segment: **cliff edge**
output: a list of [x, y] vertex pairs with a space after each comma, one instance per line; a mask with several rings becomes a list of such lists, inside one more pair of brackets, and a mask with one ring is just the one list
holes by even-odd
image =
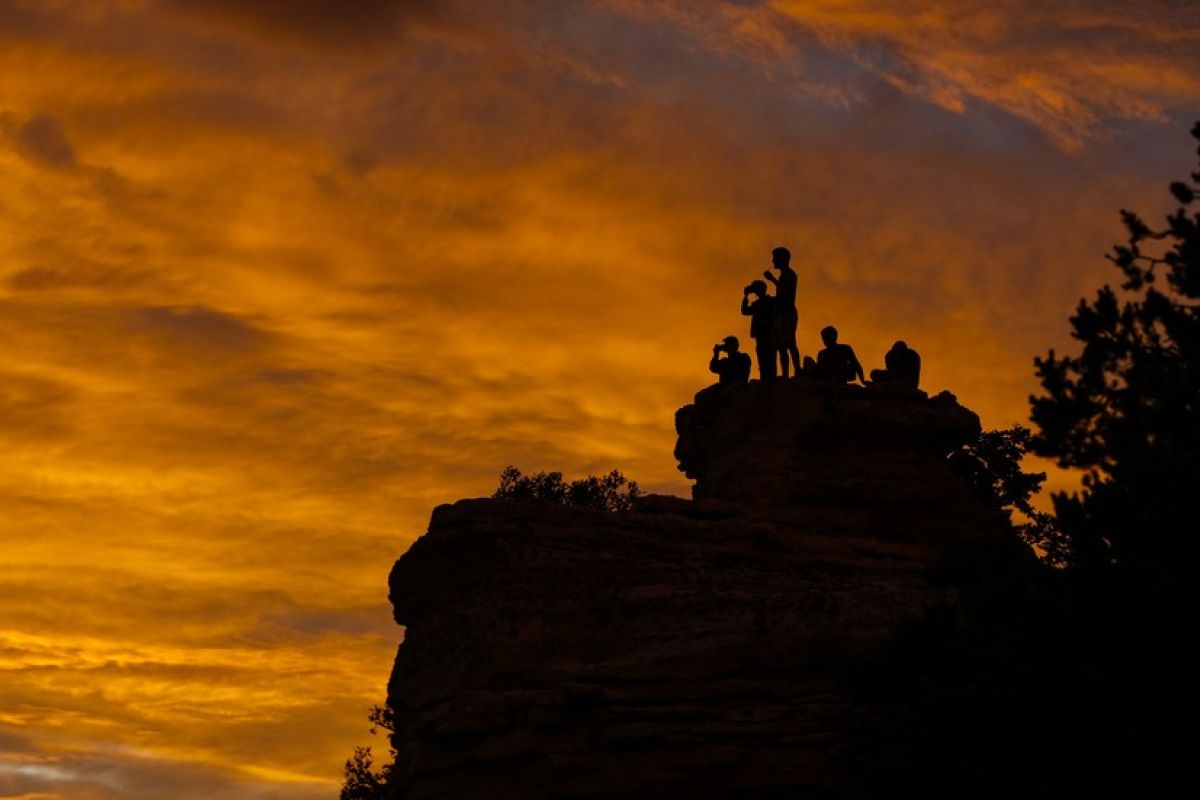
[[676, 415], [680, 469], [696, 480], [693, 500], [649, 495], [632, 512], [612, 513], [510, 500], [467, 500], [435, 509], [427, 532], [397, 562], [390, 576], [390, 597], [405, 634], [388, 687], [398, 756], [390, 792], [396, 798], [840, 797], [856, 795], [878, 728], [878, 709], [853, 676], [893, 640], [898, 628], [930, 608], [955, 608], [965, 585], [1025, 563], [1002, 518], [982, 507], [947, 467], [945, 456], [980, 432], [978, 418], [947, 395], [930, 400], [921, 393], [831, 389], [801, 380], [705, 390]]

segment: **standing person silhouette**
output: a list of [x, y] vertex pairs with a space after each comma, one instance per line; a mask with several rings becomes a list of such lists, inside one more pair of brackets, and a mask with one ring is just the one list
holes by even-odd
[[789, 365], [793, 374], [800, 375], [800, 359], [796, 338], [798, 315], [796, 304], [797, 285], [798, 279], [797, 274], [790, 266], [790, 251], [785, 247], [776, 247], [772, 252], [772, 267], [780, 272], [778, 278], [768, 270], [762, 274], [776, 287], [775, 300], [774, 333], [775, 343], [779, 355], [782, 378], [789, 378]]
[[[767, 287], [763, 280], [755, 280], [745, 288], [741, 306], [741, 314], [751, 317], [750, 336], [754, 339], [756, 356], [761, 380], [773, 380], [776, 376], [776, 357], [777, 349], [774, 338], [775, 298], [767, 294]], [[756, 298], [752, 303], [751, 296]]]

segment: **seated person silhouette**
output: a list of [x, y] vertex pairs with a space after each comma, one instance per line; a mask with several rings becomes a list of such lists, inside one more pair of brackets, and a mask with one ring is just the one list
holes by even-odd
[[821, 330], [821, 337], [825, 347], [819, 352], [815, 363], [811, 357], [804, 357], [804, 374], [813, 379], [835, 383], [849, 383], [857, 379], [865, 382], [863, 369], [850, 345], [837, 343], [838, 331], [834, 326], [827, 326]]
[[[747, 354], [740, 352], [738, 339], [734, 336], [726, 336], [722, 343], [713, 346], [713, 354], [709, 365], [710, 371], [719, 376], [719, 385], [723, 386], [744, 385], [748, 383], [751, 369], [751, 359]], [[722, 351], [726, 354], [726, 358], [720, 358]]]
[[[741, 314], [751, 317], [750, 335], [755, 341], [755, 350], [760, 379], [765, 380], [775, 379], [777, 372], [775, 333], [775, 298], [767, 294], [767, 288], [764, 280], [755, 280], [745, 288], [741, 308]], [[757, 298], [751, 302], [750, 296]]]
[[903, 385], [913, 389], [918, 389], [921, 364], [920, 355], [914, 350], [908, 347], [904, 341], [896, 341], [885, 357], [885, 370], [872, 370], [870, 377], [873, 382], [888, 383]]

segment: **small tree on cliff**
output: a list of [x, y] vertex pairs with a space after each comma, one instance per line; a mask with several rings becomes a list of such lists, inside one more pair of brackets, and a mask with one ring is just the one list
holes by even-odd
[[514, 499], [533, 500], [612, 511], [630, 511], [640, 491], [637, 483], [629, 480], [616, 469], [603, 476], [593, 475], [566, 483], [561, 472], [541, 472], [527, 476], [514, 466], [508, 466], [501, 473], [498, 487], [493, 497], [497, 499]]
[[[1169, 190], [1181, 206], [1166, 218], [1164, 228], [1152, 228], [1131, 211], [1121, 211], [1129, 240], [1107, 256], [1124, 275], [1120, 295], [1106, 284], [1091, 302], [1082, 299], [1071, 321], [1074, 337], [1084, 344], [1079, 355], [1058, 357], [1053, 351], [1034, 362], [1045, 394], [1031, 398], [1033, 420], [1038, 430], [1032, 442], [1035, 453], [1056, 458], [1060, 466], [1085, 470], [1082, 493], [1054, 495], [1057, 522], [1068, 542], [1071, 563], [1095, 567], [1116, 565], [1158, 573], [1196, 565], [1200, 551], [1200, 535], [1196, 530], [1196, 484], [1200, 469], [1200, 215], [1195, 212], [1200, 171], [1190, 175], [1192, 183], [1172, 182]], [[1200, 140], [1199, 123], [1191, 133]]]
[[[974, 441], [951, 454], [948, 459], [951, 467], [967, 484], [986, 506], [1008, 515], [1014, 530], [1023, 541], [1041, 551], [1045, 560], [1053, 566], [1064, 566], [1067, 560], [1067, 546], [1051, 515], [1033, 508], [1031, 499], [1040, 489], [1047, 476], [1044, 472], [1023, 472], [1022, 459], [1028, 449], [1031, 435], [1029, 430], [1019, 425], [1009, 429], [984, 431]], [[1014, 513], [1020, 517], [1019, 522], [1012, 519]]]
[[[390, 761], [379, 769], [375, 769], [372, 748], [368, 746], [356, 746], [352, 755], [344, 764], [344, 781], [339, 796], [339, 800], [382, 800], [393, 772], [397, 752], [389, 748]], [[391, 710], [383, 706], [374, 706], [367, 715], [371, 724], [370, 732], [374, 737], [380, 728], [389, 733], [394, 732], [395, 726]]]

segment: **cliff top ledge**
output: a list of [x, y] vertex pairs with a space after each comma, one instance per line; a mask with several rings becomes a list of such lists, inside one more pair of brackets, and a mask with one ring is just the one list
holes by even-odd
[[737, 501], [771, 508], [840, 505], [888, 501], [895, 505], [943, 503], [965, 490], [949, 471], [945, 459], [949, 453], [973, 440], [981, 430], [980, 419], [946, 391], [930, 399], [924, 392], [892, 386], [836, 386], [795, 378], [728, 387], [714, 386], [698, 392], [693, 403], [678, 410], [674, 419], [678, 436], [675, 454], [681, 471], [696, 481], [693, 498]]

